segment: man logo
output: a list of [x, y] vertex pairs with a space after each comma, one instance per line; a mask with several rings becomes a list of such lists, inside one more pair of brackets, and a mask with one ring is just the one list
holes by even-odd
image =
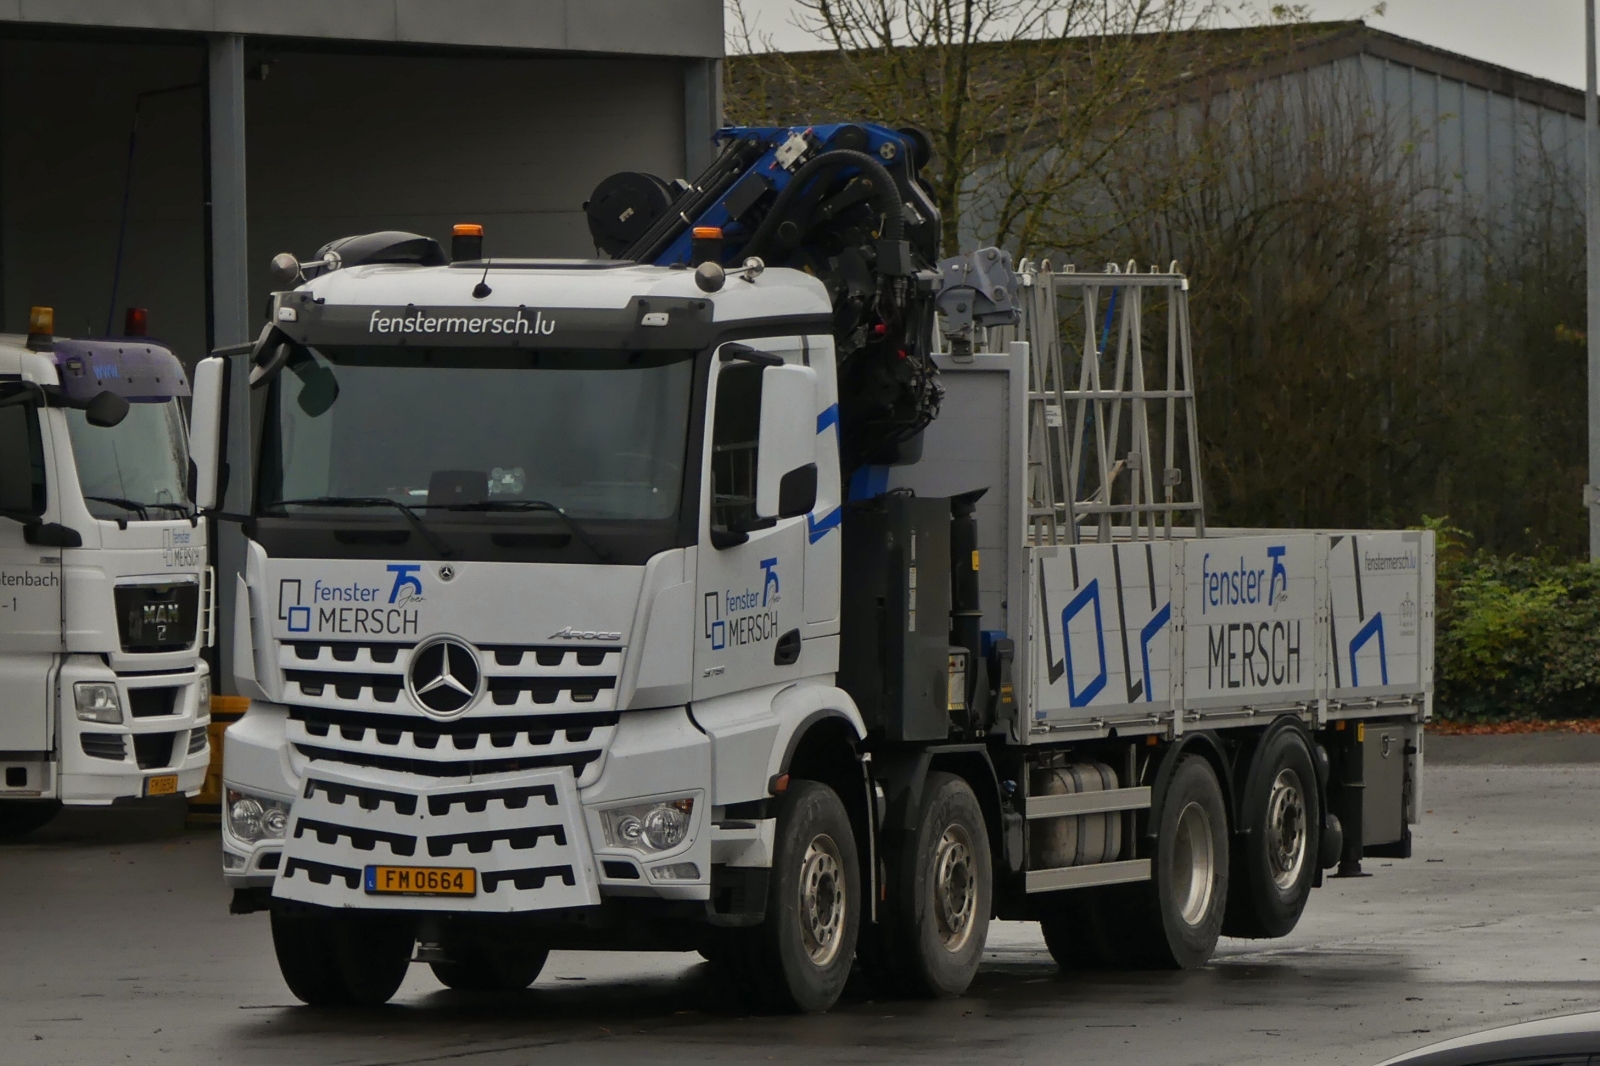
[[483, 676], [476, 654], [467, 644], [453, 638], [441, 637], [424, 642], [413, 655], [406, 677], [408, 691], [411, 697], [426, 713], [438, 718], [451, 718], [465, 712], [481, 692]]

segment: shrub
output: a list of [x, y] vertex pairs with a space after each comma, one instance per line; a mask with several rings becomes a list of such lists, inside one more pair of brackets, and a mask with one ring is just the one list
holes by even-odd
[[1436, 646], [1436, 713], [1445, 719], [1468, 720], [1507, 717], [1589, 717], [1600, 715], [1600, 565], [1562, 560], [1549, 552], [1539, 556], [1497, 555], [1472, 549], [1464, 533], [1439, 521], [1427, 522], [1439, 535]]

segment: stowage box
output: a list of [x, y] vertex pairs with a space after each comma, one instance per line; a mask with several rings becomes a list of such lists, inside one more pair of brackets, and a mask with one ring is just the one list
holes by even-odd
[[894, 493], [847, 506], [843, 519], [842, 608], [839, 684], [855, 699], [869, 730], [891, 741], [943, 741], [949, 734], [948, 692], [950, 633], [950, 499]]

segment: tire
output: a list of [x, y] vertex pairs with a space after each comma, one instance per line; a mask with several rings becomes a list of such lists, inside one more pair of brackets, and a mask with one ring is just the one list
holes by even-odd
[[1222, 930], [1225, 935], [1252, 938], [1283, 937], [1294, 929], [1308, 900], [1319, 859], [1321, 817], [1315, 765], [1301, 735], [1291, 728], [1272, 732], [1255, 755], [1242, 798], [1241, 830], [1234, 840], [1229, 904]]
[[890, 872], [892, 907], [882, 922], [875, 970], [894, 974], [899, 991], [926, 998], [957, 996], [965, 992], [975, 977], [981, 958], [993, 904], [991, 852], [986, 826], [977, 798], [965, 780], [953, 774], [937, 772], [927, 776], [915, 830]]
[[857, 851], [848, 814], [834, 790], [816, 781], [794, 780], [779, 801], [773, 863], [764, 922], [753, 928], [724, 930], [710, 957], [720, 973], [720, 987], [737, 994], [754, 1010], [791, 1013], [827, 1011], [838, 999], [850, 975], [864, 902]]
[[271, 905], [270, 919], [274, 948], [281, 973], [292, 994], [311, 1007], [339, 1006], [349, 1003], [333, 948], [334, 933], [331, 913], [324, 910], [274, 899]]
[[1207, 963], [1214, 949], [1226, 909], [1229, 879], [1228, 818], [1223, 794], [1212, 767], [1202, 756], [1181, 756], [1156, 809], [1151, 812], [1157, 839], [1151, 881], [1098, 890], [1089, 897], [1087, 908], [1090, 928], [1110, 954], [1117, 969], [1195, 969]]
[[15, 839], [37, 830], [50, 822], [61, 811], [62, 805], [59, 801], [24, 800], [20, 801], [0, 801], [0, 840]]
[[388, 1002], [406, 976], [414, 943], [414, 927], [410, 920], [389, 915], [342, 912], [274, 900], [271, 912], [271, 928], [280, 971], [292, 994], [313, 1008], [349, 1005], [376, 1006]]
[[388, 1002], [407, 975], [415, 944], [415, 924], [410, 919], [391, 915], [347, 912], [335, 916], [335, 956], [346, 993], [352, 1003], [362, 1006], [378, 1006]]
[[429, 965], [436, 978], [447, 987], [458, 990], [476, 992], [514, 992], [524, 990], [536, 980], [548, 959], [548, 950], [509, 950], [478, 938], [446, 938], [443, 947], [451, 957], [451, 962], [434, 962]]
[[[1040, 927], [1049, 953], [1063, 971], [1074, 972], [1128, 968], [1128, 963], [1115, 941], [1116, 925], [1098, 904], [1106, 888], [1084, 888], [1054, 894], [1055, 898], [1040, 901]], [[1114, 885], [1111, 891], [1123, 888]]]

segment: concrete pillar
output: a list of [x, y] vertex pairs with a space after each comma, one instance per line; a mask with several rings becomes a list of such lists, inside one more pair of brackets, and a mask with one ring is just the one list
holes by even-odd
[[244, 69], [244, 38], [239, 35], [218, 35], [209, 39], [209, 103], [211, 276], [212, 304], [210, 311], [213, 342], [219, 348], [249, 340], [248, 275]]
[[718, 59], [690, 60], [684, 65], [685, 147], [685, 177], [692, 181], [709, 166], [714, 156], [711, 137], [722, 124], [722, 102], [721, 63]]

